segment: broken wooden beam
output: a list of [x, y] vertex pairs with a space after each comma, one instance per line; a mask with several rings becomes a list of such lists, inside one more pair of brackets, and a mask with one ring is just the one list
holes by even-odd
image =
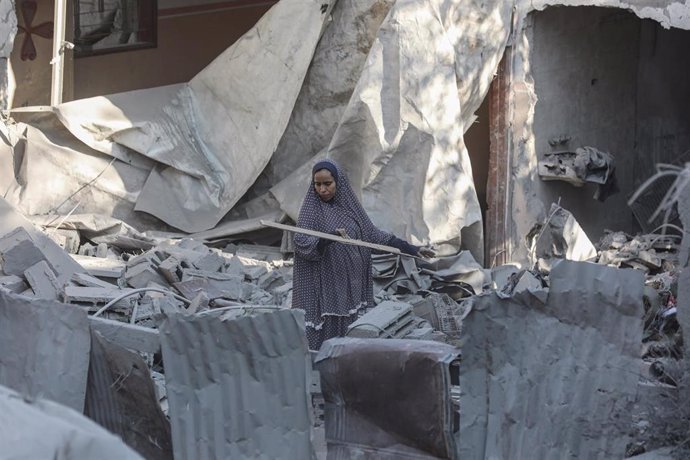
[[380, 245], [359, 240], [346, 238], [326, 233], [321, 232], [273, 222], [262, 220], [260, 220], [261, 225], [286, 231], [307, 235], [351, 245], [359, 246], [403, 256], [420, 259], [420, 257], [402, 253], [399, 249], [390, 246]]

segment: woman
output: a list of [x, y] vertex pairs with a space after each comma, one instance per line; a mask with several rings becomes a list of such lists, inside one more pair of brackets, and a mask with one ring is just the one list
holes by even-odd
[[[349, 325], [356, 320], [360, 311], [374, 306], [372, 274], [371, 249], [337, 242], [297, 233], [294, 238], [295, 250], [293, 293], [293, 307], [303, 309], [306, 315], [307, 336], [311, 350], [319, 350], [324, 340], [334, 337], [344, 336]], [[312, 171], [312, 181], [301, 208], [297, 224], [299, 227], [398, 248], [406, 254], [416, 255], [420, 253], [420, 248], [375, 227], [359, 202], [342, 170], [332, 160], [324, 160], [315, 164]], [[432, 255], [428, 249], [422, 248], [422, 256]]]

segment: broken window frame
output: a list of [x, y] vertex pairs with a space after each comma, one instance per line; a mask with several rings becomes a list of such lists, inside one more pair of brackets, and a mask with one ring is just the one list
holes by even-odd
[[[127, 11], [121, 6], [135, 6], [130, 9], [129, 21], [136, 21], [136, 25], [129, 33], [137, 35], [135, 41], [120, 44], [116, 43], [94, 48], [98, 41], [117, 33], [124, 34], [128, 33], [122, 28], [125, 22], [117, 9], [108, 11], [105, 0], [74, 0], [73, 5], [74, 29], [74, 57], [79, 58], [128, 51], [138, 50], [157, 47], [158, 0], [116, 0], [120, 11]], [[88, 43], [86, 39], [81, 37], [83, 28], [91, 28], [96, 31], [101, 30], [104, 35], [98, 40]], [[97, 20], [85, 19], [90, 12], [83, 12], [82, 4], [88, 5], [89, 3], [97, 5], [97, 10], [90, 13], [101, 13], [105, 16]], [[109, 12], [113, 14], [108, 17], [104, 15]], [[118, 29], [118, 19], [121, 23]]]

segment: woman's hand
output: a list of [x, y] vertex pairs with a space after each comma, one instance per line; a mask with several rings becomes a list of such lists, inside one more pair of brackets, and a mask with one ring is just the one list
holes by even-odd
[[343, 238], [347, 239], [351, 239], [351, 238], [348, 234], [345, 228], [337, 228], [334, 233]]
[[426, 258], [432, 258], [436, 256], [436, 254], [434, 250], [430, 247], [420, 247], [418, 251], [418, 255], [421, 257]]

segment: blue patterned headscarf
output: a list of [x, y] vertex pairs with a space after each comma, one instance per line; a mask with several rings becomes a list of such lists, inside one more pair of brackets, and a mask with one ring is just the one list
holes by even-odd
[[336, 183], [338, 182], [338, 177], [339, 177], [337, 165], [332, 161], [328, 160], [324, 160], [316, 163], [312, 169], [312, 177], [319, 171], [324, 169], [329, 171], [333, 177]]
[[[342, 335], [346, 326], [354, 320], [360, 309], [374, 306], [371, 260], [371, 249], [336, 243], [328, 245], [325, 249], [318, 248], [319, 238], [301, 234], [294, 234], [295, 256], [293, 290], [293, 307], [305, 310], [310, 349], [319, 349], [322, 340], [329, 338], [320, 334], [329, 317], [332, 321], [339, 322], [337, 334]], [[325, 203], [318, 195], [313, 185], [313, 174], [296, 223], [298, 227], [333, 234], [340, 228], [345, 229], [350, 237], [377, 244], [386, 244], [393, 238], [392, 234], [381, 231], [372, 223], [352, 189], [347, 176], [334, 161], [328, 159], [316, 163], [313, 172], [323, 169], [330, 170], [337, 183], [334, 198]]]

